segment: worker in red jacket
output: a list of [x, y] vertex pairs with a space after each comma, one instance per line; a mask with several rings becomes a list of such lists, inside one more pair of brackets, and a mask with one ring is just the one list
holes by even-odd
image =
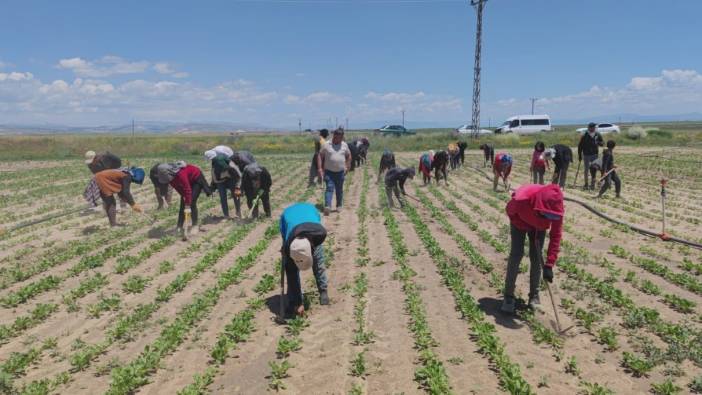
[[498, 153], [495, 157], [493, 168], [494, 177], [493, 178], [493, 190], [497, 192], [497, 187], [499, 179], [502, 178], [506, 191], [509, 191], [508, 179], [511, 172], [513, 161], [512, 156], [507, 153]]
[[157, 167], [158, 179], [161, 184], [170, 184], [181, 196], [179, 214], [177, 224], [177, 232], [182, 233], [185, 220], [185, 214], [190, 212], [192, 220], [192, 228], [190, 234], [193, 235], [199, 233], [198, 218], [197, 201], [201, 192], [204, 191], [207, 196], [211, 196], [211, 191], [207, 182], [200, 168], [196, 166], [187, 164], [183, 161], [176, 161], [178, 162], [167, 164], [162, 164]]
[[[558, 257], [561, 241], [564, 212], [563, 195], [558, 185], [553, 184], [545, 185], [530, 184], [520, 187], [513, 193], [512, 198], [507, 204], [506, 211], [511, 223], [511, 246], [505, 282], [504, 299], [501, 310], [507, 313], [513, 313], [515, 309], [515, 285], [521, 260], [524, 254], [525, 237], [529, 237], [530, 279], [529, 306], [534, 309], [540, 309], [539, 288], [542, 272], [544, 281], [553, 282], [553, 267]], [[550, 228], [547, 258], [543, 264], [542, 251], [545, 238], [545, 232]]]

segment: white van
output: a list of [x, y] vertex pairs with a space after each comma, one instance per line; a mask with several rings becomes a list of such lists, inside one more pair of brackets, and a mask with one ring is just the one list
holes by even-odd
[[500, 127], [495, 130], [495, 133], [505, 133], [528, 134], [543, 132], [548, 132], [552, 131], [550, 119], [549, 115], [519, 115], [508, 118]]

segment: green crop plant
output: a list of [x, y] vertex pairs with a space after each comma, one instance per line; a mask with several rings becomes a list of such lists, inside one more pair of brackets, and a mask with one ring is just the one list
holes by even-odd
[[351, 366], [350, 367], [350, 372], [352, 376], [359, 377], [364, 377], [368, 374], [367, 369], [367, 363], [365, 357], [365, 350], [357, 354], [350, 362]]
[[283, 361], [279, 363], [275, 361], [269, 361], [269, 366], [271, 369], [271, 373], [269, 377], [269, 388], [278, 391], [286, 388], [283, 379], [288, 377], [288, 370], [293, 367], [287, 360], [283, 360]]
[[688, 388], [689, 388], [691, 392], [698, 394], [702, 394], [702, 375], [699, 375], [696, 377], [689, 383]]
[[122, 285], [122, 290], [127, 293], [131, 294], [135, 294], [140, 293], [144, 290], [151, 280], [151, 279], [136, 275], [131, 275]]
[[592, 383], [581, 381], [580, 384], [581, 389], [579, 392], [580, 395], [614, 395], [615, 393], [614, 391], [606, 387], [597, 383]]
[[581, 373], [581, 371], [579, 367], [575, 356], [573, 356], [567, 360], [565, 364], [565, 372], [579, 377]]
[[675, 310], [682, 313], [686, 314], [695, 313], [696, 303], [684, 298], [678, 296], [673, 294], [665, 294], [664, 299], [665, 303]]
[[617, 333], [614, 328], [610, 327], [601, 327], [597, 332], [597, 339], [598, 343], [603, 344], [608, 351], [613, 351], [619, 348], [617, 338]]
[[648, 375], [655, 365], [647, 359], [635, 356], [634, 354], [627, 352], [623, 352], [622, 366], [628, 371], [633, 374], [634, 377], [648, 377]]
[[100, 295], [98, 298], [98, 302], [87, 307], [88, 314], [93, 318], [99, 318], [103, 312], [108, 311], [115, 311], [119, 309], [121, 301], [119, 295], [114, 294], [108, 297], [104, 295]]
[[297, 337], [292, 337], [288, 338], [284, 337], [280, 337], [278, 340], [276, 351], [278, 358], [285, 358], [289, 356], [291, 352], [299, 351], [302, 347], [302, 341]]
[[682, 389], [681, 387], [675, 384], [672, 380], [668, 378], [664, 381], [660, 383], [653, 383], [651, 386], [651, 392], [655, 395], [673, 395], [681, 393]]

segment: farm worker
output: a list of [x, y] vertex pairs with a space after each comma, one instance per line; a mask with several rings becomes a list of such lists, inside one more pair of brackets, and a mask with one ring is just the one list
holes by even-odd
[[229, 159], [232, 155], [227, 155], [221, 151], [217, 151], [213, 149], [205, 152], [205, 158], [211, 162], [211, 168], [212, 180], [210, 186], [212, 190], [217, 189], [220, 199], [220, 203], [224, 217], [229, 217], [228, 195], [228, 191], [231, 191], [235, 206], [237, 217], [241, 217], [240, 206], [240, 201], [237, 197], [235, 188], [241, 178], [241, 174], [237, 166]]
[[584, 189], [590, 188], [594, 190], [595, 179], [593, 177], [591, 183], [588, 182], [588, 170], [591, 162], [597, 159], [599, 155], [599, 147], [604, 145], [603, 139], [599, 132], [596, 131], [596, 123], [589, 123], [587, 132], [582, 135], [578, 145], [578, 158], [580, 163], [584, 160], [584, 179], [585, 177]]
[[479, 148], [483, 151], [484, 155], [484, 166], [485, 168], [488, 164], [492, 164], [494, 161], [494, 154], [495, 156], [493, 144], [490, 144], [484, 143], [479, 146]]
[[548, 166], [548, 162], [544, 159], [543, 152], [545, 151], [545, 147], [544, 142], [538, 141], [535, 146], [530, 166], [530, 172], [532, 173], [533, 183], [544, 185], [544, 174]]
[[184, 226], [186, 213], [191, 213], [192, 224], [191, 235], [199, 234], [197, 201], [202, 190], [210, 197], [211, 191], [203, 174], [199, 167], [193, 165], [187, 164], [183, 161], [178, 161], [174, 163], [162, 164], [157, 167], [158, 181], [162, 184], [169, 184], [181, 195], [179, 212], [177, 224], [177, 232], [182, 234]]
[[400, 191], [404, 195], [406, 195], [404, 185], [407, 179], [413, 179], [415, 175], [415, 170], [413, 167], [403, 168], [394, 167], [387, 172], [385, 176], [385, 180], [386, 194], [389, 208], [393, 208], [394, 206], [392, 195], [394, 193], [400, 203], [400, 207], [404, 207], [404, 202], [400, 195]]
[[157, 210], [164, 208], [164, 204], [171, 205], [172, 195], [172, 188], [167, 184], [161, 184], [158, 180], [158, 166], [162, 164], [157, 162], [150, 170], [149, 177], [151, 181], [154, 186], [154, 191], [158, 205]]
[[562, 190], [566, 186], [567, 172], [570, 164], [573, 160], [573, 156], [571, 148], [562, 144], [555, 144], [544, 151], [544, 160], [553, 160], [555, 167], [552, 179], [552, 184], [558, 184]]
[[424, 185], [431, 182], [431, 172], [434, 153], [435, 151], [431, 150], [425, 153], [420, 156], [418, 169], [422, 173], [423, 177], [423, 181]]
[[464, 164], [465, 160], [465, 152], [468, 146], [468, 143], [464, 141], [460, 141], [458, 144], [459, 149], [460, 163], [462, 165]]
[[96, 174], [101, 171], [109, 169], [118, 169], [122, 166], [122, 162], [120, 158], [113, 154], [109, 152], [102, 153], [100, 154], [96, 154], [95, 151], [87, 151], [85, 154], [85, 163], [93, 174]]
[[448, 144], [448, 149], [449, 161], [451, 170], [455, 170], [458, 166], [460, 160], [459, 155], [459, 149], [458, 144], [457, 142], [453, 142]]
[[616, 145], [615, 140], [609, 140], [606, 145], [607, 149], [603, 151], [602, 162], [602, 170], [603, 177], [606, 173], [603, 184], [599, 192], [598, 197], [601, 197], [609, 188], [613, 180], [614, 181], [616, 197], [619, 198], [621, 190], [621, 181], [617, 174], [616, 169], [617, 168], [614, 164], [614, 160], [613, 151]]
[[448, 186], [447, 171], [447, 167], [450, 159], [448, 151], [440, 150], [434, 155], [432, 163], [432, 168], [434, 169], [436, 182], [439, 183], [442, 176]]
[[[257, 197], [260, 193], [260, 199], [267, 217], [271, 216], [270, 200], [269, 194], [272, 183], [271, 175], [266, 168], [255, 162], [246, 166], [243, 173], [241, 183], [243, 191], [246, 196], [249, 209], [251, 210]], [[252, 212], [252, 217], [257, 219], [259, 206], [257, 203]]]
[[243, 173], [245, 167], [250, 164], [255, 163], [256, 161], [252, 153], [248, 151], [234, 151], [234, 153], [230, 156], [230, 160], [233, 161], [235, 165], [239, 168], [240, 172]]
[[360, 163], [360, 140], [354, 139], [347, 143], [351, 154], [351, 166], [349, 171], [354, 171], [356, 167], [358, 167]]
[[318, 157], [318, 172], [319, 176], [324, 178], [326, 185], [324, 215], [329, 215], [331, 209], [332, 195], [336, 193], [336, 206], [339, 211], [343, 205], [343, 189], [344, 179], [351, 167], [352, 158], [350, 148], [344, 140], [344, 131], [341, 127], [333, 131], [332, 140], [325, 143], [321, 148]]
[[495, 160], [493, 166], [493, 171], [494, 175], [493, 182], [493, 190], [497, 192], [497, 187], [499, 179], [502, 178], [506, 191], [508, 190], [508, 178], [511, 172], [513, 161], [512, 156], [507, 153], [499, 153], [495, 156]]
[[359, 147], [359, 165], [361, 164], [365, 164], [365, 163], [367, 159], [367, 154], [370, 146], [370, 142], [368, 138], [366, 137], [362, 137], [360, 141], [362, 143]]
[[320, 296], [320, 305], [329, 305], [329, 299], [327, 291], [327, 285], [328, 281], [325, 266], [325, 259], [322, 245], [327, 235], [326, 230], [322, 224], [319, 213], [314, 205], [307, 203], [294, 203], [285, 209], [280, 218], [280, 231], [283, 241], [281, 250], [282, 256], [282, 263], [287, 279], [287, 306], [288, 316], [293, 314], [304, 315], [304, 309], [299, 271], [303, 271], [312, 268]]
[[315, 143], [315, 149], [314, 153], [310, 167], [308, 184], [310, 187], [315, 185], [315, 183], [322, 184], [322, 178], [318, 177], [317, 158], [319, 154], [321, 147], [325, 144], [329, 134], [329, 131], [326, 129], [320, 129], [318, 136], [315, 136], [314, 145]]
[[[510, 220], [511, 234], [511, 247], [505, 281], [504, 298], [501, 311], [512, 314], [515, 310], [515, 285], [521, 260], [524, 254], [525, 236], [529, 238], [530, 278], [529, 306], [535, 309], [540, 309], [539, 289], [540, 279], [543, 274], [544, 281], [553, 282], [553, 267], [558, 257], [562, 232], [563, 218], [565, 213], [562, 192], [558, 186], [553, 184], [545, 185], [531, 185], [520, 186], [513, 194], [511, 199], [506, 206], [506, 212]], [[542, 251], [544, 244], [546, 229], [550, 229], [547, 258], [542, 268]]]
[[392, 151], [386, 148], [383, 152], [380, 159], [380, 163], [378, 173], [378, 178], [377, 182], [379, 183], [384, 172], [395, 167], [396, 167], [395, 157]]
[[[597, 173], [601, 173], [602, 167], [602, 159], [604, 158], [598, 158], [590, 164], [589, 170], [593, 178], [597, 177]], [[599, 183], [598, 186], [599, 188]]]
[[100, 191], [100, 195], [102, 199], [104, 208], [108, 218], [110, 226], [114, 227], [118, 225], [116, 220], [117, 204], [113, 194], [117, 194], [120, 199], [125, 201], [131, 206], [134, 211], [141, 213], [142, 209], [139, 205], [135, 203], [134, 199], [130, 191], [130, 187], [132, 180], [132, 176], [129, 172], [116, 169], [109, 169], [98, 172], [95, 176], [95, 181]]

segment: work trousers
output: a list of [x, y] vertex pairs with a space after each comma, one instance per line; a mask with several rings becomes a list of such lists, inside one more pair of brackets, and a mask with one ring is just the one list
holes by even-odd
[[[282, 256], [282, 262], [287, 279], [287, 298], [289, 306], [296, 307], [302, 305], [303, 299], [301, 281], [298, 267], [290, 257], [283, 253]], [[324, 250], [321, 244], [313, 249], [313, 264], [312, 268], [318, 290], [321, 292], [327, 290], [328, 279], [326, 274]]]
[[565, 188], [566, 185], [567, 173], [569, 165], [569, 161], [560, 166], [556, 165], [553, 175], [552, 180], [552, 184], [558, 184], [561, 188]]
[[514, 297], [515, 291], [516, 280], [519, 273], [519, 268], [524, 252], [525, 241], [528, 232], [529, 243], [530, 273], [530, 286], [529, 297], [538, 296], [539, 290], [539, 286], [542, 273], [541, 251], [536, 247], [534, 237], [535, 235], [539, 246], [542, 250], [545, 238], [545, 231], [524, 231], [517, 228], [511, 224], [511, 248], [508, 260], [508, 264], [505, 281], [504, 297]]
[[393, 209], [394, 205], [392, 194], [394, 193], [397, 198], [398, 202], [399, 200], [400, 207], [404, 207], [404, 203], [401, 195], [401, 191], [398, 185], [386, 185], [385, 189], [387, 198], [388, 204], [389, 207]]
[[611, 172], [605, 177], [604, 182], [599, 192], [599, 196], [601, 196], [609, 189], [612, 182], [614, 182], [616, 196], [619, 197], [621, 190], [621, 181], [617, 174], [616, 170]]
[[340, 209], [343, 205], [343, 190], [345, 175], [343, 170], [338, 172], [328, 171], [330, 170], [324, 170], [324, 179], [326, 184], [325, 197], [325, 207], [331, 208], [332, 199], [334, 194], [336, 195], [336, 207]]
[[588, 181], [590, 174], [587, 172], [591, 164], [598, 159], [598, 153], [593, 155], [583, 155], [583, 161], [584, 169], [583, 173], [584, 175], [584, 188], [589, 188], [594, 189], [595, 182], [595, 178], [593, 175], [591, 182]]
[[544, 183], [544, 179], [545, 169], [546, 168], [543, 167], [539, 168], [533, 168], [532, 173], [533, 184], [539, 184], [543, 185]]
[[[198, 223], [198, 214], [197, 201], [200, 195], [202, 190], [206, 184], [206, 180], [205, 180], [203, 175], [201, 174], [197, 181], [192, 185], [192, 201], [190, 206], [191, 210], [191, 214], [192, 226], [196, 226]], [[183, 228], [185, 220], [185, 200], [181, 195], [179, 212], [177, 224], [177, 228]]]

